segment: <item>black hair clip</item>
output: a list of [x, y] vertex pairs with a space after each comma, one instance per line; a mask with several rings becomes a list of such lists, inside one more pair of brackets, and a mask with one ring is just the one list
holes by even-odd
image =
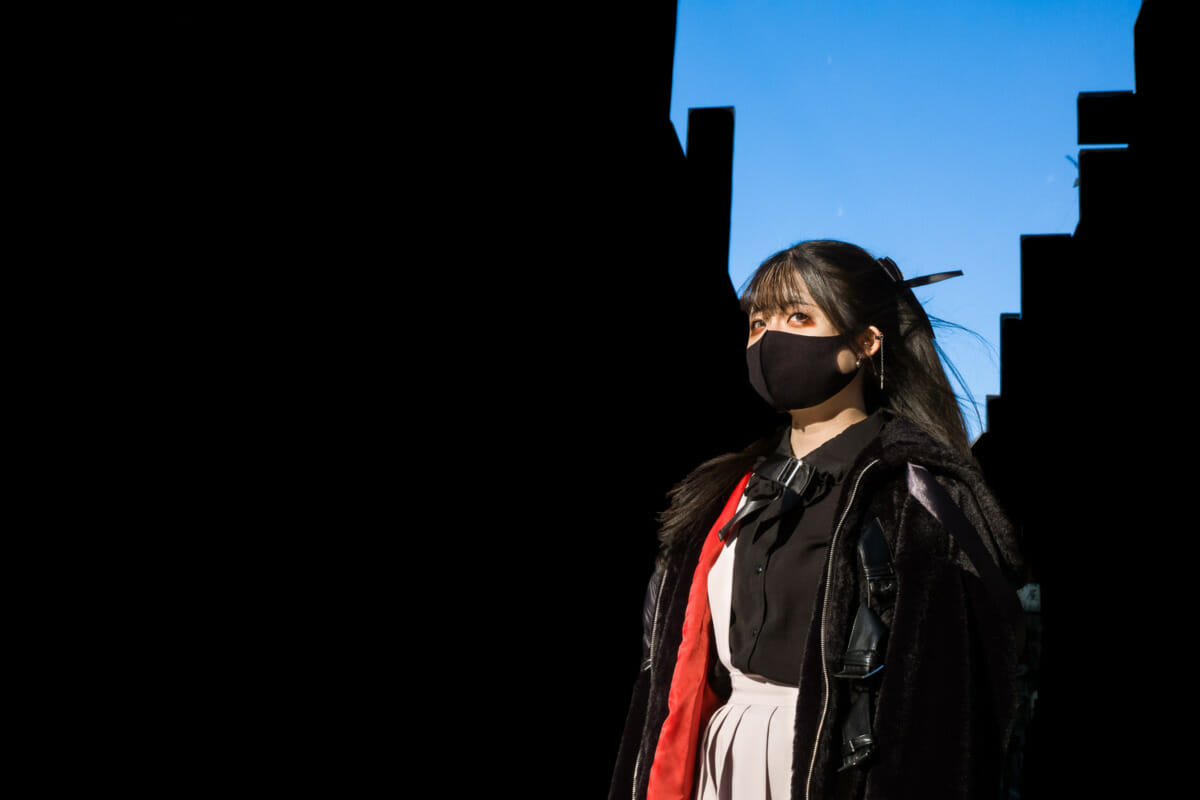
[[912, 288], [942, 281], [951, 278], [963, 275], [963, 270], [954, 270], [917, 277], [905, 280], [897, 264], [890, 257], [885, 257], [877, 261], [893, 284], [901, 291], [909, 304], [914, 310], [930, 338], [934, 338], [932, 326], [924, 309], [913, 293]]

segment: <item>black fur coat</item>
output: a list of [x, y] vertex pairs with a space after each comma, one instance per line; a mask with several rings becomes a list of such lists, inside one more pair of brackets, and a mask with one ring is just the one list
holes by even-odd
[[[868, 446], [845, 482], [836, 519], [844, 519], [830, 548], [829, 566], [819, 588], [800, 677], [793, 760], [792, 800], [879, 800], [997, 798], [1016, 708], [1016, 665], [1019, 636], [954, 536], [911, 494], [907, 477], [910, 462], [928, 469], [970, 522], [1014, 592], [1021, 570], [1018, 541], [974, 463], [899, 418], [888, 417], [877, 440]], [[652, 589], [657, 588], [657, 604], [650, 603], [653, 644], [636, 684], [610, 790], [610, 798], [646, 799], [648, 776], [668, 708], [668, 700], [691, 583], [702, 545], [739, 477], [752, 467], [753, 455], [731, 459], [706, 480], [725, 484], [721, 500], [665, 538]], [[874, 749], [865, 761], [844, 769], [842, 739], [854, 691], [847, 681], [836, 677], [855, 616], [869, 594], [855, 548], [860, 534], [878, 518], [891, 553], [899, 590], [881, 618], [888, 630], [885, 666], [875, 681], [870, 706]], [[820, 645], [823, 616], [825, 643]]]

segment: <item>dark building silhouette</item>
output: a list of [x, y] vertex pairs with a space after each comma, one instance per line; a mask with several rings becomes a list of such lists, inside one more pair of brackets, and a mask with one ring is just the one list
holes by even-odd
[[[766, 419], [744, 377], [744, 324], [727, 274], [733, 122], [731, 108], [694, 111], [685, 148], [668, 120], [676, 2], [669, 0], [566, 9], [454, 8], [378, 19], [314, 10], [228, 12], [194, 6], [158, 15], [136, 38], [132, 68], [119, 87], [121, 152], [134, 152], [141, 199], [128, 241], [149, 253], [138, 274], [148, 276], [138, 363], [156, 386], [146, 415], [180, 467], [155, 469], [155, 480], [186, 488], [186, 500], [162, 499], [165, 544], [138, 574], [158, 576], [131, 626], [172, 633], [170, 642], [147, 638], [187, 668], [155, 677], [153, 685], [197, 739], [246, 756], [223, 762], [300, 785], [353, 793], [413, 760], [426, 764], [438, 795], [481, 782], [561, 797], [599, 796], [607, 787], [640, 655], [640, 604], [655, 552], [655, 518], [671, 485], [702, 460], [748, 442]], [[411, 733], [420, 754], [396, 753]], [[225, 766], [204, 773], [221, 785]], [[199, 530], [174, 531], [180, 517]]]
[[990, 479], [1022, 527], [1032, 577], [1041, 587], [1042, 656], [1039, 695], [1027, 752], [1025, 797], [1082, 796], [1156, 796], [1169, 786], [1154, 773], [1162, 751], [1154, 739], [1171, 736], [1172, 701], [1155, 684], [1154, 652], [1180, 623], [1181, 577], [1171, 552], [1189, 546], [1179, 536], [1182, 476], [1172, 453], [1192, 435], [1179, 420], [1180, 400], [1175, 374], [1184, 352], [1169, 343], [1185, 335], [1191, 291], [1181, 263], [1187, 196], [1181, 192], [1176, 142], [1182, 131], [1182, 63], [1180, 6], [1145, 0], [1133, 31], [1136, 91], [1082, 92], [1078, 97], [1079, 222], [1073, 234], [1026, 235], [1021, 240], [1021, 311], [1001, 317], [1001, 393], [988, 401], [988, 427], [974, 448]]

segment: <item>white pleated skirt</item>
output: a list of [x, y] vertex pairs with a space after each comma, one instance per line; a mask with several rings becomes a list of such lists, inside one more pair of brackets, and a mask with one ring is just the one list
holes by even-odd
[[773, 683], [759, 676], [745, 674], [731, 666], [728, 635], [735, 546], [733, 540], [727, 544], [708, 576], [708, 594], [718, 656], [730, 674], [732, 692], [727, 702], [715, 712], [708, 724], [703, 740], [695, 800], [788, 800], [790, 793], [798, 687]]

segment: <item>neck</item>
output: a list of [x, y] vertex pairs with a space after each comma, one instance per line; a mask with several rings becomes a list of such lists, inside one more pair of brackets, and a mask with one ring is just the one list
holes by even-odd
[[835, 437], [852, 425], [867, 418], [861, 383], [862, 379], [860, 375], [835, 396], [815, 407], [790, 411], [792, 419], [790, 441], [794, 457], [801, 458], [821, 445]]

